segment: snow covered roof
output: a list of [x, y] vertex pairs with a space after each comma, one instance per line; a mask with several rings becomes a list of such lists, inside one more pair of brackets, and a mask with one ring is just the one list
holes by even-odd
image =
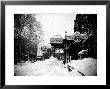
[[77, 54], [87, 54], [88, 50], [82, 50]]
[[59, 35], [55, 35], [51, 38], [59, 38], [63, 39], [64, 38]]
[[55, 35], [51, 38], [50, 39], [50, 43], [60, 43], [60, 45], [63, 41], [63, 38], [59, 35]]
[[81, 36], [80, 32], [77, 32], [77, 31], [73, 33], [68, 33], [65, 35], [70, 36]]

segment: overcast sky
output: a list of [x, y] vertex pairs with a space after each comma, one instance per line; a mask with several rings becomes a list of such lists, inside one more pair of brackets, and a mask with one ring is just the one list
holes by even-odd
[[58, 13], [54, 14], [49, 14], [51, 13], [47, 14], [36, 14], [36, 19], [41, 22], [42, 26], [42, 30], [44, 31], [44, 39], [46, 43], [49, 43], [50, 42], [50, 38], [55, 35], [61, 35], [63, 38], [65, 35], [65, 31], [67, 31], [69, 33], [74, 33], [74, 22], [76, 15], [77, 14], [71, 14], [73, 13], [68, 14], [70, 13], [64, 14], [60, 13], [56, 14]]

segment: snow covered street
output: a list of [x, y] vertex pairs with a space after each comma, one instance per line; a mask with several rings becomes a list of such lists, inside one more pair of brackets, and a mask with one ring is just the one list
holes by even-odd
[[[16, 76], [93, 76], [97, 74], [97, 67], [96, 63], [97, 64], [95, 59], [90, 58], [86, 58], [82, 60], [72, 60], [69, 64], [68, 62], [65, 66], [62, 62], [63, 61], [58, 61], [56, 58], [52, 57], [49, 59], [44, 60], [46, 61], [38, 61], [33, 63], [26, 61], [28, 62], [17, 64], [19, 65], [15, 65], [14, 72]], [[70, 67], [72, 68], [69, 68]]]

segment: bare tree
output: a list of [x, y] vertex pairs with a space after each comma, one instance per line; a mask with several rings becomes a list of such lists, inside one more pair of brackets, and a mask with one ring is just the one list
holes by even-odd
[[[21, 61], [23, 59], [22, 56], [27, 55], [29, 60], [30, 57], [28, 56], [31, 54], [33, 54], [37, 56], [37, 52], [38, 44], [42, 41], [43, 41], [42, 37], [43, 35], [42, 26], [40, 22], [36, 20], [35, 15], [31, 14], [15, 14], [14, 17], [14, 40], [15, 38], [14, 42], [15, 40], [14, 44], [15, 48], [15, 53], [14, 51], [16, 58], [15, 56], [15, 60], [17, 59]], [[20, 57], [18, 56], [16, 55], [20, 55]]]

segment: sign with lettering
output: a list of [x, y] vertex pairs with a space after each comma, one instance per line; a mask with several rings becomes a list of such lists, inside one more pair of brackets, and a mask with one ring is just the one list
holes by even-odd
[[61, 43], [59, 44], [63, 43], [63, 39], [61, 38], [50, 38], [50, 43]]
[[87, 35], [83, 34], [83, 35], [79, 33], [76, 33], [71, 36], [66, 36], [66, 39], [69, 40], [74, 40], [75, 42], [79, 42], [83, 39], [87, 39], [88, 38]]
[[75, 36], [66, 36], [66, 39], [69, 40], [74, 40]]

